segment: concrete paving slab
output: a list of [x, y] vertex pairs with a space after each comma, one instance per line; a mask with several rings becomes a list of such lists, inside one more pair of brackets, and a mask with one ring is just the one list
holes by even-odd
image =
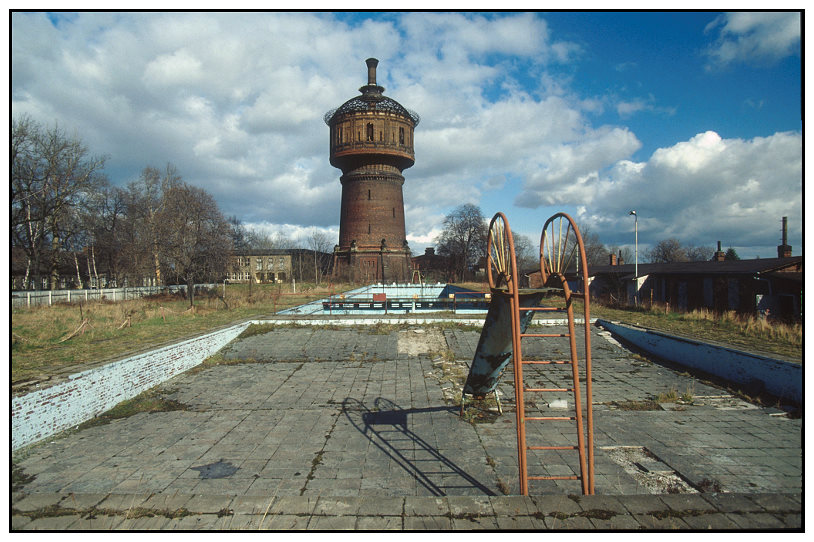
[[433, 498], [405, 496], [404, 510], [405, 516], [444, 516], [450, 514], [450, 507], [447, 499], [443, 498]]
[[690, 528], [700, 530], [737, 530], [739, 525], [727, 515], [722, 513], [711, 513], [707, 514], [685, 516], [682, 518]]
[[737, 523], [740, 529], [753, 530], [780, 529], [787, 528], [783, 521], [774, 515], [767, 513], [752, 513], [748, 514], [730, 514], [729, 516], [733, 521]]
[[526, 496], [491, 496], [490, 503], [496, 515], [501, 516], [509, 516], [513, 517], [520, 516], [529, 516], [535, 514], [537, 511], [536, 507], [530, 497]]
[[107, 497], [107, 493], [101, 493], [75, 494], [71, 493], [63, 497], [59, 503], [61, 508], [79, 510], [86, 510], [95, 507], [103, 501]]
[[[715, 494], [703, 494], [704, 499], [711, 504], [714, 509], [724, 513], [734, 512], [740, 513], [763, 512], [764, 508], [747, 495], [738, 494], [713, 493]], [[799, 507], [799, 502], [796, 506]]]
[[495, 519], [500, 530], [543, 530], [547, 529], [544, 519], [531, 516], [525, 516], [497, 515]]
[[641, 528], [640, 524], [635, 520], [633, 516], [625, 514], [618, 514], [606, 519], [602, 519], [591, 517], [589, 519], [594, 529], [615, 531], [618, 530], [637, 530]]
[[384, 497], [379, 496], [375, 497], [361, 497], [359, 500], [359, 514], [369, 514], [379, 516], [402, 516], [405, 511], [405, 497]]
[[356, 516], [312, 516], [307, 526], [307, 530], [326, 531], [354, 530], [356, 525]]
[[380, 517], [376, 516], [362, 516], [357, 518], [355, 529], [360, 531], [369, 530], [375, 530], [379, 531], [388, 530], [402, 530], [402, 518], [397, 516], [384, 516]]
[[674, 517], [657, 517], [647, 514], [634, 514], [633, 516], [643, 529], [652, 530], [683, 530], [691, 528], [680, 518]]
[[16, 515], [12, 515], [11, 519], [11, 523], [10, 530], [13, 531], [22, 530], [26, 529], [26, 526], [32, 522], [32, 519], [26, 516]]
[[34, 494], [26, 496], [22, 499], [12, 505], [12, 508], [22, 512], [29, 512], [57, 505], [62, 500], [64, 496], [63, 494], [51, 493], [45, 493], [43, 494]]
[[258, 529], [265, 530], [304, 530], [306, 529], [311, 518], [311, 516], [306, 515], [278, 514], [280, 515], [267, 516], [263, 522], [262, 520]]
[[452, 530], [496, 530], [500, 527], [496, 518], [492, 516], [480, 516], [476, 513], [466, 514], [465, 517], [452, 517]]
[[236, 515], [245, 514], [263, 514], [269, 511], [275, 500], [275, 496], [257, 496], [243, 495], [234, 498], [229, 505], [230, 510]]
[[449, 517], [439, 516], [413, 516], [404, 518], [404, 530], [409, 531], [433, 531], [450, 530], [452, 527], [452, 522]]
[[56, 517], [49, 517], [37, 518], [23, 526], [23, 530], [29, 530], [58, 531], [70, 529], [71, 525], [78, 521], [78, 516], [58, 516]]

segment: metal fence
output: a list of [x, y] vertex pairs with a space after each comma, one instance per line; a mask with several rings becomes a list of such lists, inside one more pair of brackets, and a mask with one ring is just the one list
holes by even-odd
[[[186, 285], [163, 286], [91, 289], [57, 290], [42, 290], [12, 291], [11, 296], [12, 307], [27, 307], [43, 305], [52, 305], [56, 303], [76, 303], [105, 300], [114, 302], [140, 298], [149, 295], [162, 292], [175, 293], [181, 290], [186, 291]], [[215, 288], [217, 284], [196, 284], [194, 289]]]

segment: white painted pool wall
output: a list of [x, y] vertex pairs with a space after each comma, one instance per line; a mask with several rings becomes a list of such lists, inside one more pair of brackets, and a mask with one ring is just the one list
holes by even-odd
[[245, 322], [233, 326], [105, 365], [70, 375], [67, 381], [17, 397], [12, 398], [11, 413], [12, 435], [12, 451], [78, 425], [132, 397], [198, 365], [237, 337], [251, 322]]
[[631, 326], [599, 319], [596, 323], [623, 340], [645, 351], [676, 364], [701, 371], [740, 385], [762, 387], [773, 396], [802, 405], [803, 387], [802, 365], [757, 355], [724, 347], [673, 336], [653, 330]]

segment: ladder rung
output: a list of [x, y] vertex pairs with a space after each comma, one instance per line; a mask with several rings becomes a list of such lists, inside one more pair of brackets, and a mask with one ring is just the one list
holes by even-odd
[[528, 446], [527, 449], [530, 450], [578, 450], [578, 446]]
[[524, 388], [523, 392], [573, 392], [575, 388]]
[[584, 298], [585, 297], [583, 292], [571, 292], [571, 297], [582, 298]]
[[525, 360], [521, 362], [524, 364], [541, 364], [545, 365], [550, 364], [570, 364], [573, 362], [569, 361], [547, 360], [533, 360], [525, 361]]
[[524, 311], [563, 311], [567, 310], [566, 308], [556, 307], [520, 307], [519, 310]]
[[523, 421], [572, 421], [576, 419], [576, 417], [573, 416], [569, 417], [526, 417]]
[[579, 480], [582, 479], [578, 476], [528, 476], [528, 480]]
[[540, 334], [526, 333], [522, 333], [519, 335], [521, 338], [525, 337], [569, 337], [569, 334]]

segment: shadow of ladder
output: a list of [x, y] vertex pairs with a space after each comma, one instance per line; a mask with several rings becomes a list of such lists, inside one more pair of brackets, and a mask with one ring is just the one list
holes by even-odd
[[[404, 410], [396, 407], [385, 411], [369, 411], [362, 414], [366, 434], [370, 432], [368, 438], [386, 454], [394, 460], [406, 471], [415, 477], [416, 481], [435, 496], [446, 496], [448, 490], [474, 488], [478, 489], [487, 495], [497, 495], [409, 428], [407, 415], [449, 409], [433, 407], [429, 408]], [[445, 485], [439, 481], [447, 478], [466, 482], [461, 485]], [[421, 464], [426, 464], [429, 468], [421, 468]], [[428, 470], [436, 467], [440, 466], [440, 470]], [[419, 459], [418, 455], [425, 456]], [[415, 457], [409, 457], [415, 453]]]

